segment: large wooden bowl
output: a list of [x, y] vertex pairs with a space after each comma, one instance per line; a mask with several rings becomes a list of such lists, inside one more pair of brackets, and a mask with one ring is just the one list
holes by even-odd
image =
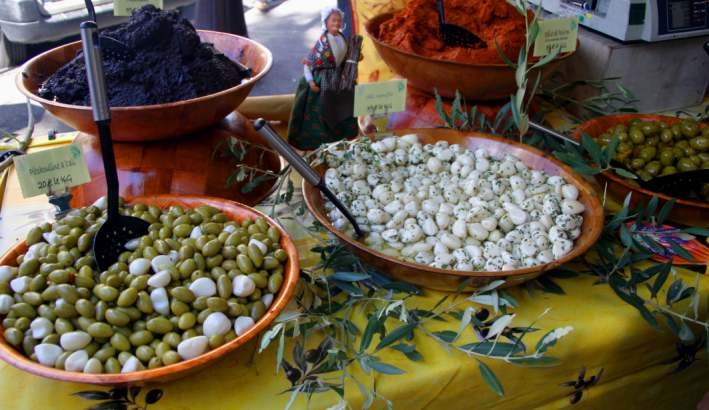
[[[335, 228], [328, 218], [323, 199], [318, 190], [307, 183], [303, 182], [303, 191], [306, 204], [317, 220], [340, 239], [344, 244], [367, 263], [396, 279], [417, 284], [429, 288], [448, 291], [456, 290], [463, 281], [471, 279], [471, 283], [467, 290], [472, 290], [483, 286], [495, 280], [502, 279], [506, 281], [505, 286], [513, 286], [534, 278], [546, 271], [555, 268], [584, 254], [595, 243], [602, 231], [604, 218], [602, 205], [592, 186], [585, 180], [576, 174], [567, 166], [553, 159], [541, 151], [523, 144], [481, 133], [464, 133], [447, 129], [410, 129], [394, 131], [399, 135], [417, 133], [422, 143], [433, 143], [440, 140], [444, 140], [471, 150], [483, 147], [493, 156], [513, 155], [530, 168], [542, 170], [551, 175], [559, 175], [579, 188], [579, 201], [585, 205], [584, 218], [580, 236], [575, 240], [573, 250], [562, 258], [546, 264], [528, 268], [497, 272], [471, 272], [442, 269], [404, 261], [384, 254], [369, 247]], [[326, 169], [322, 165], [318, 170], [322, 175]]]
[[[255, 206], [274, 191], [277, 179], [267, 179], [248, 192], [241, 192], [249, 180], [226, 184], [229, 179], [236, 171], [238, 165], [245, 165], [275, 173], [280, 172], [282, 164], [279, 157], [274, 151], [259, 149], [268, 145], [254, 129], [250, 121], [237, 112], [233, 112], [217, 126], [186, 136], [168, 140], [138, 143], [116, 143], [114, 147], [121, 197], [128, 198], [161, 194], [186, 195], [203, 195], [228, 199], [250, 206]], [[99, 139], [95, 135], [79, 134], [73, 142], [81, 145], [91, 178], [90, 182], [71, 188], [73, 207], [87, 206], [106, 193], [106, 181]], [[222, 154], [227, 148], [231, 136], [252, 144], [240, 162], [232, 156]]]
[[[253, 77], [241, 84], [216, 93], [192, 99], [169, 103], [143, 106], [115, 107], [110, 109], [112, 118], [111, 124], [112, 138], [116, 141], [144, 141], [166, 139], [188, 134], [216, 123], [238, 107], [258, 81], [270, 70], [272, 63], [272, 54], [266, 47], [250, 39], [227, 33], [198, 30], [201, 41], [213, 44], [216, 49], [231, 59], [240, 62], [253, 70]], [[37, 92], [43, 81], [76, 56], [81, 47], [81, 42], [74, 42], [45, 52], [25, 63], [16, 79], [16, 85], [23, 94], [41, 104], [46, 110], [71, 127], [88, 134], [97, 134], [90, 107], [65, 104], [38, 97]]]
[[[658, 197], [661, 206], [672, 199], [676, 200], [668, 219], [686, 225], [702, 227], [709, 227], [709, 203], [703, 201], [674, 198], [668, 195], [651, 191], [641, 187], [634, 181], [622, 177], [611, 171], [607, 171], [598, 175], [598, 179], [607, 189], [608, 194], [621, 204], [628, 193], [632, 193], [630, 204], [634, 207], [647, 202], [654, 196]], [[626, 124], [635, 119], [646, 121], [660, 121], [670, 124], [679, 123], [681, 119], [669, 116], [648, 114], [619, 114], [599, 117], [590, 120], [579, 125], [574, 132], [573, 137], [580, 141], [583, 132], [595, 138], [610, 128], [620, 124]]]
[[[70, 382], [107, 385], [133, 385], [151, 382], [164, 382], [185, 376], [206, 366], [240, 347], [266, 329], [269, 325], [285, 307], [293, 293], [299, 277], [299, 262], [297, 250], [289, 236], [277, 223], [260, 212], [239, 203], [215, 198], [195, 196], [180, 197], [167, 195], [135, 198], [135, 202], [155, 205], [164, 208], [174, 205], [192, 208], [204, 205], [209, 205], [219, 209], [233, 219], [238, 221], [248, 218], [266, 217], [271, 226], [277, 227], [281, 233], [280, 245], [288, 254], [282, 287], [264, 316], [256, 322], [255, 326], [234, 340], [195, 358], [159, 368], [121, 374], [88, 374], [65, 371], [47, 367], [32, 361], [6, 342], [3, 334], [4, 330], [0, 324], [0, 359], [20, 369], [39, 376]], [[0, 258], [0, 265], [16, 265], [16, 257], [26, 252], [28, 248], [25, 242], [21, 242], [12, 248]]]
[[[365, 29], [380, 56], [393, 71], [407, 80], [410, 85], [432, 95], [435, 89], [443, 97], [454, 98], [457, 89], [463, 97], [472, 100], [493, 100], [507, 98], [517, 90], [514, 70], [505, 64], [488, 64], [466, 63], [436, 59], [420, 55], [399, 49], [378, 39], [379, 28], [381, 24], [392, 18], [393, 12], [388, 12], [376, 16], [365, 22]], [[564, 53], [545, 67], [543, 73], [552, 73], [561, 62], [573, 53]], [[532, 70], [531, 76], [536, 75], [536, 70]]]

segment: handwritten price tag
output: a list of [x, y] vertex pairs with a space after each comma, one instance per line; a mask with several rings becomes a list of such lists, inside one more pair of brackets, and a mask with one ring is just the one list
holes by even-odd
[[114, 0], [114, 16], [130, 16], [133, 11], [147, 4], [151, 4], [160, 9], [164, 8], [163, 7], [163, 0]]
[[82, 184], [90, 181], [90, 175], [80, 146], [73, 144], [15, 157], [14, 161], [23, 196], [25, 198], [38, 195], [64, 191], [66, 188]]
[[406, 96], [406, 79], [400, 80], [393, 80], [382, 82], [358, 84], [355, 88], [354, 111], [354, 116], [367, 115], [387, 114], [405, 110]]
[[579, 26], [578, 22], [579, 18], [575, 16], [567, 18], [538, 21], [539, 27], [539, 32], [534, 47], [533, 56], [538, 57], [547, 55], [559, 49], [559, 53], [571, 52], [576, 49], [577, 43]]

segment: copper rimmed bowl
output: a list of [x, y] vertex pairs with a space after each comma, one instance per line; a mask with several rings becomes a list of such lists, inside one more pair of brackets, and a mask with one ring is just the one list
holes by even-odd
[[[267, 311], [251, 329], [229, 342], [192, 359], [162, 367], [127, 373], [115, 374], [89, 374], [60, 370], [44, 366], [30, 359], [6, 342], [4, 335], [0, 336], [0, 359], [20, 369], [36, 375], [53, 379], [72, 382], [105, 385], [115, 385], [140, 384], [150, 382], [163, 382], [183, 377], [216, 361], [253, 339], [268, 326], [286, 306], [293, 293], [299, 277], [299, 262], [297, 250], [289, 236], [277, 223], [260, 212], [239, 203], [217, 198], [194, 196], [185, 196], [160, 195], [135, 198], [133, 202], [153, 205], [163, 208], [178, 205], [187, 208], [194, 208], [203, 205], [208, 205], [219, 209], [232, 220], [240, 221], [249, 218], [265, 217], [270, 225], [280, 230], [280, 246], [288, 253], [288, 260], [285, 267], [283, 284]], [[0, 258], [0, 265], [16, 265], [16, 258], [27, 251], [28, 247], [24, 241], [12, 248]], [[4, 334], [4, 328], [0, 325], [0, 334]]]
[[[394, 72], [406, 79], [410, 85], [432, 95], [435, 89], [442, 97], [454, 98], [457, 89], [463, 97], [474, 100], [495, 100], [509, 97], [517, 89], [514, 70], [505, 64], [490, 64], [466, 63], [436, 59], [402, 50], [378, 39], [379, 26], [392, 18], [394, 12], [388, 12], [376, 16], [365, 22], [365, 28], [379, 55]], [[543, 68], [545, 73], [552, 73], [563, 60], [569, 57], [573, 53], [564, 53], [549, 64]]]
[[[641, 187], [633, 180], [624, 178], [611, 171], [605, 171], [597, 176], [601, 184], [606, 187], [609, 195], [621, 204], [627, 195], [632, 192], [631, 206], [635, 207], [641, 204], [646, 203], [654, 196], [658, 197], [660, 206], [674, 198], [676, 202], [667, 218], [672, 221], [692, 226], [703, 227], [709, 227], [709, 202], [676, 198], [665, 194], [652, 191]], [[649, 114], [617, 114], [598, 117], [585, 122], [578, 126], [574, 132], [573, 137], [580, 141], [583, 132], [595, 139], [608, 129], [620, 124], [626, 124], [635, 119], [643, 121], [660, 121], [671, 125], [680, 122], [679, 118], [669, 116]]]
[[[217, 123], [241, 104], [255, 85], [271, 69], [273, 57], [270, 51], [258, 42], [233, 34], [211, 31], [197, 30], [202, 42], [212, 43], [216, 49], [232, 60], [240, 62], [253, 70], [253, 76], [241, 84], [212, 94], [192, 99], [163, 104], [111, 108], [111, 124], [112, 138], [116, 141], [145, 141], [167, 139], [185, 135]], [[38, 102], [48, 111], [69, 126], [85, 133], [94, 134], [96, 129], [92, 116], [91, 107], [65, 104], [39, 97], [37, 92], [43, 81], [76, 56], [81, 47], [81, 42], [74, 42], [48, 51], [32, 59], [25, 64], [16, 79], [17, 88], [29, 98]]]
[[[581, 234], [575, 241], [571, 252], [559, 259], [549, 263], [528, 268], [496, 272], [473, 272], [442, 269], [404, 261], [385, 254], [367, 246], [335, 228], [328, 218], [320, 192], [309, 184], [303, 183], [303, 192], [307, 207], [315, 217], [322, 224], [353, 252], [363, 260], [393, 278], [433, 289], [449, 291], [456, 290], [463, 281], [472, 280], [467, 290], [472, 290], [486, 285], [495, 280], [502, 279], [506, 281], [505, 286], [513, 286], [534, 278], [551, 269], [555, 268], [580, 256], [590, 249], [602, 232], [604, 215], [600, 200], [590, 183], [574, 173], [572, 169], [547, 155], [541, 151], [523, 144], [481, 133], [464, 133], [447, 129], [410, 129], [394, 131], [397, 135], [418, 134], [420, 142], [426, 144], [444, 140], [470, 150], [484, 148], [494, 157], [508, 155], [513, 155], [530, 168], [542, 170], [551, 175], [559, 175], [579, 189], [579, 201], [585, 205]], [[318, 170], [322, 175], [325, 171], [325, 167], [321, 166]]]

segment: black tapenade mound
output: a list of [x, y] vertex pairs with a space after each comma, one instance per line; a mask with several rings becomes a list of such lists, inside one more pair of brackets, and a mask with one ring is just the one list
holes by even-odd
[[[127, 22], [116, 27], [102, 31], [102, 36], [109, 36], [125, 44], [132, 52], [133, 56], [126, 58], [106, 50], [103, 55], [109, 105], [115, 107], [161, 104], [194, 98], [214, 93], [238, 85], [244, 77], [239, 67], [209, 44], [201, 42], [196, 31], [189, 21], [181, 17], [178, 11], [162, 11], [150, 5], [146, 5], [135, 12]], [[77, 56], [46, 80], [39, 91], [40, 97], [74, 105], [90, 105], [83, 53], [79, 52]]]

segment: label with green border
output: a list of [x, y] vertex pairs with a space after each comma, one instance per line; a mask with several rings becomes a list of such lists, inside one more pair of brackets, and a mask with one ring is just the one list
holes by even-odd
[[81, 147], [76, 144], [70, 144], [61, 147], [50, 149], [15, 157], [13, 159], [23, 196], [25, 198], [43, 194], [61, 193], [70, 187], [82, 184], [91, 181], [88, 169]]
[[396, 79], [388, 81], [358, 84], [355, 88], [354, 109], [354, 116], [387, 114], [405, 110], [407, 81], [404, 79]]
[[164, 8], [163, 7], [163, 0], [114, 0], [114, 16], [130, 16], [133, 11], [147, 4], [151, 4], [160, 9]]

